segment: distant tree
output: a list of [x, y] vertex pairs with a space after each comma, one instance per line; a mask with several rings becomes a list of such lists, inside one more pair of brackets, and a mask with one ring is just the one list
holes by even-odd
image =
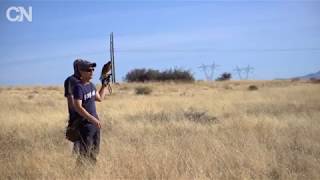
[[143, 82], [147, 80], [146, 71], [146, 69], [135, 69], [126, 74], [125, 79], [126, 81], [131, 82]]
[[230, 73], [224, 72], [226, 73], [220, 74], [222, 75], [215, 80], [219, 81], [223, 81], [230, 80], [232, 77], [231, 73]]
[[144, 69], [134, 69], [127, 73], [124, 79], [128, 82], [138, 82], [157, 81], [176, 81], [193, 82], [194, 78], [191, 72], [187, 70], [177, 69], [171, 69], [162, 71], [150, 69], [146, 69], [142, 68]]

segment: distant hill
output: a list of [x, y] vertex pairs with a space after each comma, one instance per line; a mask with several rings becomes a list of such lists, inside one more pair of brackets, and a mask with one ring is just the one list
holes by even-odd
[[320, 79], [320, 71], [319, 71], [315, 73], [308, 74], [304, 76], [296, 77], [291, 79], [301, 79], [305, 80], [314, 79]]

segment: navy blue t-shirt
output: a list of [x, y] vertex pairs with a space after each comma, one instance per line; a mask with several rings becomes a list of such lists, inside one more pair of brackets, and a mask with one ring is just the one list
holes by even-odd
[[[95, 100], [96, 93], [96, 89], [92, 82], [85, 84], [80, 83], [76, 84], [73, 91], [74, 99], [77, 100], [82, 100], [82, 107], [90, 114], [98, 119], [99, 119], [96, 111]], [[78, 114], [77, 112], [78, 116], [81, 116]]]

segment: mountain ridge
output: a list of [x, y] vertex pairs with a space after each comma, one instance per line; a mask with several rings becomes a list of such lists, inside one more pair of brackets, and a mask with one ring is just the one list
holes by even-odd
[[320, 71], [314, 73], [312, 73], [302, 76], [291, 78], [294, 79], [301, 79], [305, 80], [316, 79], [320, 79]]

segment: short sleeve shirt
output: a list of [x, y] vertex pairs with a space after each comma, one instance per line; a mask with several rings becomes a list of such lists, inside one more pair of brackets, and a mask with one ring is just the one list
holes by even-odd
[[[99, 119], [96, 111], [95, 100], [96, 93], [96, 89], [92, 82], [86, 84], [78, 83], [74, 88], [73, 94], [75, 100], [82, 100], [82, 107], [90, 114], [98, 119]], [[79, 113], [78, 115], [80, 116]]]

